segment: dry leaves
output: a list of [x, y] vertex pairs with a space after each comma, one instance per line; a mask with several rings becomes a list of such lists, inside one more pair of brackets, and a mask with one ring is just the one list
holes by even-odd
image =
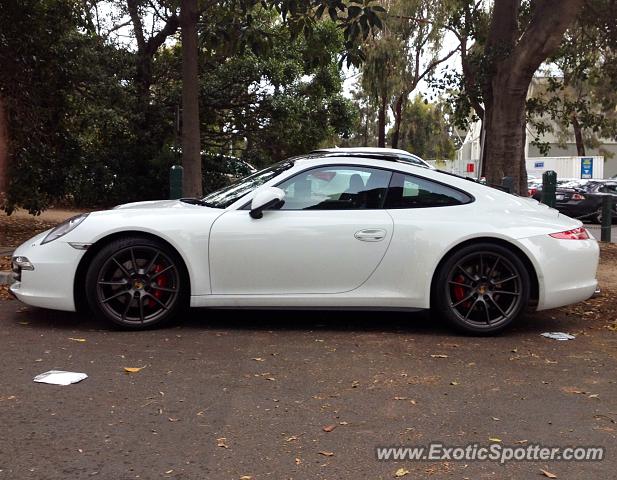
[[226, 443], [227, 439], [224, 437], [220, 437], [222, 438], [217, 438], [217, 446], [223, 448], [229, 448], [227, 444]]
[[401, 467], [394, 473], [394, 477], [402, 477], [409, 474], [410, 472], [410, 471], [406, 469]]
[[323, 427], [322, 430], [325, 432], [331, 432], [338, 426], [335, 424], [331, 424]]
[[334, 452], [326, 451], [319, 451], [318, 454], [328, 457], [331, 457], [335, 455]]
[[557, 475], [546, 470], [542, 469], [540, 469], [540, 472], [545, 476], [553, 479], [558, 478]]
[[124, 371], [127, 373], [137, 373], [146, 367], [124, 367]]

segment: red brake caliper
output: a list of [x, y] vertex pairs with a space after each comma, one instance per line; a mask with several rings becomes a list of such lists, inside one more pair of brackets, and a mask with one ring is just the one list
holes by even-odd
[[[168, 280], [165, 274], [156, 277], [155, 282], [158, 286], [164, 288], [168, 286]], [[161, 299], [163, 291], [155, 289], [154, 290], [152, 295], [158, 299]], [[154, 267], [153, 271], [155, 274], [163, 270], [162, 265], [158, 264]], [[154, 301], [149, 299], [147, 302], [147, 306], [151, 307], [155, 305]]]
[[[457, 302], [461, 300], [466, 296], [464, 287], [457, 285], [453, 287], [453, 292], [455, 299], [456, 303]], [[461, 274], [454, 278], [454, 281], [458, 283], [465, 283], [465, 277]]]

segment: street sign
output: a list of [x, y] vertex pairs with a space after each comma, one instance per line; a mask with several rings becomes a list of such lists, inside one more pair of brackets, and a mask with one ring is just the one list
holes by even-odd
[[591, 157], [584, 157], [582, 158], [581, 159], [581, 179], [589, 179], [593, 178], [593, 158]]
[[544, 163], [543, 161], [539, 161], [534, 163], [534, 168], [537, 169], [544, 168]]

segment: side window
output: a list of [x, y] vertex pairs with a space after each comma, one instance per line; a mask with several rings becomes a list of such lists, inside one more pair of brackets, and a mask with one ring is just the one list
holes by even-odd
[[390, 171], [370, 168], [351, 166], [324, 166], [303, 172], [283, 182], [277, 186], [285, 191], [285, 202], [281, 210], [340, 210], [363, 209], [382, 209], [391, 175]]
[[447, 206], [458, 205], [468, 203], [472, 200], [470, 196], [462, 192], [439, 183], [415, 176], [398, 173], [394, 173], [391, 182], [386, 200], [385, 208], [395, 209], [400, 208], [421, 208]]

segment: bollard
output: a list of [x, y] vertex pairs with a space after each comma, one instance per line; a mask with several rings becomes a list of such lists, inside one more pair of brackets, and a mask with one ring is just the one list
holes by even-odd
[[555, 208], [555, 203], [557, 179], [557, 175], [555, 171], [550, 170], [543, 173], [542, 178], [543, 184], [542, 191], [541, 202], [547, 205], [552, 208]]
[[612, 217], [613, 199], [611, 195], [607, 195], [602, 198], [601, 237], [601, 242], [611, 242], [612, 224]]
[[506, 176], [502, 178], [502, 186], [507, 193], [513, 193], [514, 191], [514, 178], [510, 176]]
[[169, 189], [169, 199], [177, 199], [182, 198], [183, 194], [183, 167], [179, 165], [173, 165], [170, 170]]

